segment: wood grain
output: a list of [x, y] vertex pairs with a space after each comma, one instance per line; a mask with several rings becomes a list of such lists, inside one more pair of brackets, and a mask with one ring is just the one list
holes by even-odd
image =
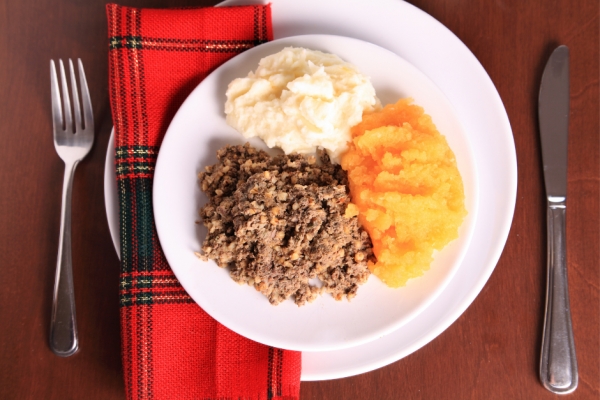
[[[108, 105], [105, 2], [96, 0], [1, 0], [0, 5], [0, 191], [0, 322], [0, 399], [124, 399], [124, 387], [121, 376], [118, 307], [118, 260], [113, 249], [104, 212], [103, 189], [104, 156], [112, 123]], [[415, 0], [410, 2], [446, 25], [470, 48], [493, 80], [506, 107], [514, 135], [519, 171], [518, 195], [511, 233], [497, 268], [477, 299], [452, 326], [420, 351], [379, 370], [346, 379], [302, 383], [302, 400], [357, 399], [549, 399], [555, 397], [540, 386], [537, 374], [544, 306], [546, 257], [544, 192], [537, 120], [537, 94], [543, 67], [554, 46], [565, 43], [571, 50], [571, 98], [567, 233], [570, 294], [580, 374], [580, 386], [570, 399], [596, 399], [600, 397], [599, 141], [599, 3], [594, 0], [533, 0]], [[47, 345], [51, 295], [58, 242], [59, 214], [63, 167], [52, 146], [48, 74], [49, 58], [82, 57], [86, 67], [98, 132], [91, 154], [79, 165], [73, 190], [73, 257], [78, 319], [82, 352], [65, 360], [52, 355]], [[141, 7], [165, 7], [212, 4], [216, 1], [129, 0], [126, 4]]]

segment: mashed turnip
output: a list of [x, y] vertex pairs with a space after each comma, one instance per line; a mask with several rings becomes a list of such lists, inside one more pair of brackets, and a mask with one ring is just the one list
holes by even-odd
[[369, 264], [371, 271], [390, 287], [404, 286], [408, 280], [422, 275], [430, 267], [435, 249], [439, 251], [458, 236], [458, 231], [467, 213], [464, 203], [464, 188], [455, 157], [444, 136], [439, 133], [430, 116], [424, 113], [423, 108], [413, 104], [411, 99], [403, 99], [394, 104], [388, 105], [380, 111], [366, 116], [361, 123], [352, 129], [353, 140], [341, 161], [342, 168], [347, 170], [354, 207], [349, 211], [353, 214], [358, 213], [359, 221], [370, 235], [378, 262]]

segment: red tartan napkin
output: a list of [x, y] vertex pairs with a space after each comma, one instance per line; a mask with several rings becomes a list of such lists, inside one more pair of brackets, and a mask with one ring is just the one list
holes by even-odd
[[156, 235], [152, 209], [152, 184], [157, 153], [166, 130], [173, 116], [183, 101], [204, 77], [219, 65], [242, 51], [272, 39], [270, 9], [269, 5], [217, 8], [159, 10], [130, 8], [109, 4], [107, 8], [109, 44], [109, 85], [111, 106], [116, 136], [116, 164], [120, 203], [121, 262], [121, 319], [122, 355], [127, 399], [271, 399], [290, 400], [299, 398], [301, 353], [272, 348], [251, 341], [227, 329], [208, 316], [185, 292], [167, 264]]

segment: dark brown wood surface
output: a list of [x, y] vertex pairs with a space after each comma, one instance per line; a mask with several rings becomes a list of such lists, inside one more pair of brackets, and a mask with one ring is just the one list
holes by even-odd
[[[125, 399], [120, 360], [118, 285], [119, 262], [112, 245], [104, 211], [103, 188], [104, 157], [112, 123], [108, 100], [105, 0], [0, 0], [0, 399]], [[537, 375], [544, 307], [546, 263], [545, 206], [537, 116], [537, 95], [543, 66], [555, 45], [566, 44], [571, 48], [571, 107], [568, 178], [568, 256], [570, 295], [580, 377], [579, 387], [570, 399], [600, 399], [599, 258], [599, 2], [595, 0], [413, 0], [413, 4], [442, 22], [469, 47], [490, 75], [506, 107], [514, 135], [518, 161], [518, 192], [513, 224], [502, 257], [486, 286], [466, 312], [435, 340], [412, 355], [379, 370], [346, 379], [302, 383], [301, 399], [549, 399], [555, 397], [540, 385]], [[95, 113], [97, 137], [91, 153], [78, 167], [73, 192], [73, 261], [81, 352], [65, 360], [52, 354], [47, 344], [53, 282], [58, 243], [60, 196], [64, 166], [52, 147], [48, 59], [81, 57], [85, 63]], [[167, 7], [216, 3], [212, 1], [129, 0], [123, 4], [141, 7]]]

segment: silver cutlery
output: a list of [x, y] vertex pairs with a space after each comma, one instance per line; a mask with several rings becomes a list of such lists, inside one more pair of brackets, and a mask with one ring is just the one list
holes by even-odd
[[66, 357], [75, 353], [78, 349], [78, 335], [75, 308], [72, 267], [71, 242], [71, 208], [72, 184], [76, 166], [89, 152], [92, 146], [94, 137], [94, 124], [92, 107], [82, 62], [78, 58], [78, 67], [82, 104], [81, 108], [73, 64], [69, 59], [69, 68], [73, 102], [73, 109], [71, 106], [63, 61], [59, 59], [62, 93], [62, 105], [55, 64], [53, 60], [50, 61], [50, 70], [54, 144], [59, 157], [65, 162], [65, 168], [62, 195], [60, 234], [52, 308], [49, 343], [52, 350], [58, 356]]
[[538, 109], [547, 204], [547, 284], [546, 309], [540, 363], [540, 379], [545, 388], [554, 393], [565, 394], [573, 392], [578, 385], [578, 372], [574, 342], [569, 301], [567, 277], [566, 238], [567, 161], [568, 124], [569, 120], [569, 48], [563, 45], [554, 50], [544, 70], [540, 88]]

